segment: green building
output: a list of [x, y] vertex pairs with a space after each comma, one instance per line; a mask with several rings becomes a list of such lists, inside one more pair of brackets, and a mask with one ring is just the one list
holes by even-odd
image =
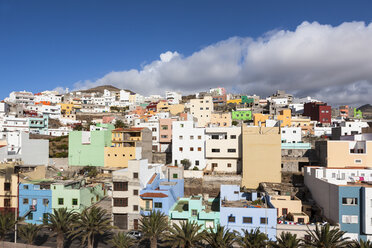
[[360, 110], [356, 110], [358, 109], [354, 108], [354, 118], [357, 118], [362, 119], [363, 118], [362, 111]]
[[242, 121], [248, 120], [252, 120], [252, 112], [248, 110], [238, 110], [236, 111], [232, 111], [232, 120], [244, 120]]
[[75, 210], [81, 213], [85, 208], [89, 207], [103, 199], [107, 193], [105, 187], [102, 183], [97, 183], [93, 184], [85, 185], [85, 179], [80, 181], [74, 181], [59, 183], [55, 183], [51, 185], [52, 197], [52, 209], [65, 208], [69, 210]]
[[208, 205], [203, 205], [203, 200], [201, 196], [192, 196], [188, 198], [180, 198], [172, 207], [169, 212], [169, 217], [172, 223], [178, 223], [182, 221], [188, 221], [190, 222], [195, 221], [197, 224], [202, 226], [202, 230], [210, 229], [208, 228], [211, 227], [215, 229], [220, 223], [220, 211], [219, 213], [220, 203], [219, 198], [209, 198], [207, 204]]
[[108, 147], [111, 146], [111, 132], [114, 128], [114, 125], [109, 125], [107, 130], [95, 131], [73, 131], [69, 133], [69, 155], [68, 157], [70, 166], [104, 166], [104, 147]]
[[248, 98], [248, 96], [241, 96], [241, 98], [242, 102], [240, 103], [245, 104], [246, 104], [250, 105], [254, 103], [254, 99], [252, 98]]

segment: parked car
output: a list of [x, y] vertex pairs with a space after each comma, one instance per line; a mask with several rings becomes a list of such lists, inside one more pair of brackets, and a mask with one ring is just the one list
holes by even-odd
[[141, 239], [142, 235], [143, 234], [139, 231], [137, 231], [133, 230], [133, 231], [128, 232], [128, 235], [136, 239]]

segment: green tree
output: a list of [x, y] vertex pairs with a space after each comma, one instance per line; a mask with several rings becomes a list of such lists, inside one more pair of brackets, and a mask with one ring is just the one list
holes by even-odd
[[128, 128], [128, 125], [121, 120], [116, 120], [114, 126], [115, 124], [115, 128]]
[[19, 231], [18, 234], [21, 239], [25, 241], [27, 242], [25, 243], [32, 245], [37, 236], [40, 230], [41, 226], [39, 226], [35, 224], [28, 223], [27, 225], [22, 225], [19, 227]]
[[114, 228], [111, 224], [111, 218], [107, 212], [107, 211], [99, 207], [93, 206], [94, 207], [84, 209], [82, 213], [78, 215], [77, 221], [73, 224], [73, 229], [70, 236], [74, 238], [80, 237], [83, 244], [87, 243], [87, 248], [93, 248], [93, 247], [98, 236], [107, 234], [110, 230]]
[[77, 218], [77, 217], [76, 213], [67, 210], [67, 208], [61, 208], [57, 209], [54, 209], [52, 214], [48, 213], [47, 218], [47, 224], [44, 225], [51, 230], [57, 237], [57, 248], [63, 248], [64, 245], [65, 235], [69, 234], [71, 230], [72, 224]]
[[238, 125], [238, 121], [233, 120], [232, 122], [232, 126], [237, 126]]
[[372, 248], [372, 242], [368, 240], [366, 241], [361, 239], [358, 241], [356, 240], [351, 243], [350, 248]]
[[3, 241], [6, 235], [14, 230], [14, 229], [16, 222], [14, 214], [10, 213], [6, 213], [0, 212], [0, 241]]
[[289, 232], [283, 232], [277, 237], [277, 241], [272, 243], [271, 246], [273, 248], [296, 248], [300, 247], [301, 240], [297, 238], [297, 235]]
[[230, 229], [226, 228], [223, 226], [218, 225], [216, 231], [214, 231], [214, 229], [210, 227], [209, 230], [204, 232], [204, 238], [207, 243], [213, 248], [228, 248], [233, 247], [233, 245], [236, 241], [237, 236], [235, 232], [230, 231]]
[[238, 243], [244, 248], [259, 248], [264, 247], [266, 246], [268, 242], [268, 238], [266, 234], [261, 232], [258, 227], [255, 229], [251, 229], [250, 231], [242, 229], [243, 233], [243, 235], [239, 237], [238, 238]]
[[346, 232], [342, 231], [338, 228], [330, 228], [330, 224], [325, 224], [327, 225], [321, 226], [317, 225], [315, 230], [313, 231], [307, 231], [307, 234], [311, 236], [311, 240], [306, 240], [308, 239], [303, 240], [304, 245], [305, 247], [332, 248], [345, 248], [350, 246], [352, 242], [347, 237], [343, 237]]
[[190, 168], [191, 164], [190, 160], [188, 159], [184, 159], [179, 162], [183, 165], [183, 166], [185, 170], [188, 170]]
[[168, 217], [163, 213], [159, 211], [151, 211], [151, 213], [147, 216], [142, 216], [142, 217], [140, 221], [140, 230], [142, 231], [143, 237], [143, 238], [148, 239], [149, 239], [151, 246], [151, 248], [156, 248], [157, 246], [158, 240], [163, 239], [165, 235], [165, 232], [168, 228]]
[[136, 243], [134, 239], [126, 233], [122, 232], [117, 233], [119, 234], [114, 235], [113, 239], [111, 240], [111, 244], [112, 244], [114, 248], [128, 248], [132, 246]]
[[203, 235], [204, 235], [201, 231], [202, 226], [194, 222], [185, 221], [181, 221], [180, 225], [175, 224], [170, 228], [169, 233], [166, 238], [167, 242], [165, 243], [173, 248], [179, 247], [184, 248], [186, 248], [201, 247], [201, 243], [203, 239]]

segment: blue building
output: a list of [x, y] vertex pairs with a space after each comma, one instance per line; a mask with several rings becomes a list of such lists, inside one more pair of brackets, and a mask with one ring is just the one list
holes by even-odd
[[46, 135], [48, 134], [49, 116], [47, 115], [43, 115], [43, 117], [29, 117], [29, 124], [30, 132], [32, 133]]
[[240, 192], [240, 186], [236, 185], [221, 185], [220, 196], [220, 221], [221, 225], [241, 233], [245, 230], [252, 230], [259, 228], [261, 232], [266, 233], [271, 240], [276, 240], [277, 210], [271, 203], [268, 196], [259, 197], [257, 192]]
[[19, 189], [19, 213], [20, 217], [25, 217], [25, 222], [29, 223], [38, 224], [43, 224], [47, 216], [47, 213], [52, 213], [52, 192], [50, 188], [50, 183], [42, 183], [34, 184], [28, 183], [30, 184], [20, 184]]
[[167, 215], [168, 215], [171, 207], [176, 203], [178, 199], [184, 196], [184, 188], [183, 169], [178, 167], [172, 166], [168, 166], [166, 170], [166, 178], [161, 179], [161, 173], [154, 173], [144, 188], [140, 191], [141, 205], [141, 214], [149, 214], [151, 210], [157, 210], [162, 212]]

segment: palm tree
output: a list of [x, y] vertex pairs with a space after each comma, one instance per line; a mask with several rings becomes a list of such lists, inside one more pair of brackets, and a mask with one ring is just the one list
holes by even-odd
[[3, 241], [6, 235], [12, 231], [13, 231], [15, 226], [16, 222], [14, 214], [10, 213], [6, 213], [0, 212], [0, 241]]
[[201, 231], [202, 226], [197, 224], [196, 222], [183, 221], [179, 224], [181, 225], [173, 224], [173, 227], [170, 228], [170, 234], [166, 236], [167, 242], [167, 244], [174, 248], [177, 247], [185, 248], [200, 247], [200, 244], [203, 239], [203, 234]]
[[44, 225], [51, 230], [57, 237], [57, 248], [63, 248], [64, 244], [65, 235], [69, 233], [71, 230], [72, 224], [76, 219], [76, 213], [71, 211], [68, 211], [67, 208], [60, 208], [58, 209], [54, 209], [52, 214], [48, 213], [47, 218], [47, 224]]
[[204, 232], [204, 238], [207, 243], [213, 248], [228, 248], [233, 246], [233, 245], [236, 241], [236, 233], [231, 231], [223, 226], [218, 225], [216, 231], [214, 231], [214, 229], [210, 227], [209, 230]]
[[119, 232], [119, 233], [115, 235], [111, 241], [111, 243], [114, 247], [115, 248], [128, 248], [134, 245], [135, 244], [135, 240], [130, 236], [126, 233], [122, 232]]
[[349, 246], [352, 248], [372, 248], [372, 242], [368, 240], [366, 241], [365, 241], [361, 239], [358, 242], [357, 240], [353, 241], [353, 243]]
[[143, 237], [144, 238], [149, 239], [151, 244], [151, 248], [156, 248], [158, 240], [163, 238], [165, 232], [168, 228], [168, 217], [163, 213], [159, 211], [151, 211], [151, 213], [147, 216], [142, 216], [141, 220], [140, 221], [140, 230], [142, 231]]
[[242, 229], [243, 233], [243, 235], [238, 238], [238, 242], [242, 247], [247, 248], [258, 248], [265, 247], [267, 244], [268, 240], [268, 236], [260, 231], [259, 228], [255, 228], [257, 229], [251, 229], [248, 233], [248, 230]]
[[319, 225], [316, 225], [316, 230], [312, 231], [307, 231], [307, 234], [311, 236], [311, 240], [305, 239], [303, 241], [305, 247], [309, 247], [330, 248], [345, 248], [350, 246], [351, 242], [350, 242], [348, 237], [343, 237], [343, 235], [347, 232], [343, 231], [342, 231], [338, 228], [336, 228], [330, 229], [330, 224], [326, 224], [326, 225], [319, 227]]
[[111, 219], [106, 210], [99, 207], [93, 206], [94, 207], [84, 209], [82, 213], [78, 215], [78, 219], [73, 225], [73, 230], [70, 236], [74, 237], [72, 238], [81, 237], [83, 243], [87, 242], [87, 248], [93, 248], [95, 242], [95, 238], [100, 235], [104, 235], [108, 233], [112, 229], [115, 227], [111, 225]]
[[299, 239], [297, 239], [297, 235], [289, 232], [283, 232], [277, 237], [277, 241], [272, 243], [271, 246], [273, 248], [296, 248], [300, 247], [301, 240]]
[[34, 241], [36, 238], [41, 227], [35, 224], [27, 223], [29, 224], [20, 226], [19, 231], [19, 235], [22, 240], [26, 241], [26, 243], [31, 245]]

